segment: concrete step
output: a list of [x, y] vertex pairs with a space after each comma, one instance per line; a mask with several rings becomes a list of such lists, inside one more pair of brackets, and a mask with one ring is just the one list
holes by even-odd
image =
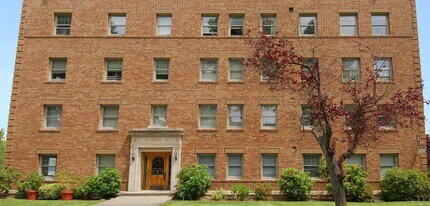
[[120, 192], [120, 195], [123, 196], [169, 196], [173, 197], [175, 194], [176, 193], [172, 191], [154, 190], [144, 190], [140, 191], [132, 192], [124, 191]]

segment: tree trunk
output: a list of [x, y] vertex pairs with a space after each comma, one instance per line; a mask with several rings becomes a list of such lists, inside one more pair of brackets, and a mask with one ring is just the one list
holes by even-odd
[[327, 165], [327, 169], [328, 169], [332, 185], [333, 194], [336, 206], [345, 206], [347, 205], [346, 198], [345, 187], [344, 189], [343, 181], [340, 175], [338, 175], [339, 173], [339, 168], [334, 159], [333, 156], [327, 155], [329, 156], [326, 156]]

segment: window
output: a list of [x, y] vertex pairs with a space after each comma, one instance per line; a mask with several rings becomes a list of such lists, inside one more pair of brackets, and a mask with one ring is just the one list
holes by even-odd
[[261, 122], [263, 130], [264, 129], [273, 129], [277, 128], [277, 105], [263, 105], [261, 106], [262, 114]]
[[217, 80], [218, 60], [201, 60], [201, 72], [202, 70], [201, 76], [201, 80], [204, 81], [217, 81]]
[[316, 65], [318, 61], [318, 58], [304, 58], [302, 63], [307, 66], [301, 66], [301, 68], [304, 73], [308, 73], [310, 69], [314, 68], [314, 65]]
[[229, 115], [228, 126], [230, 128], [243, 128], [243, 105], [229, 105], [228, 107], [229, 111]]
[[66, 77], [66, 71], [67, 59], [51, 59], [50, 62], [50, 80], [53, 81], [64, 81]]
[[362, 168], [362, 170], [365, 170], [365, 155], [363, 154], [354, 154], [348, 159], [347, 160], [347, 164], [354, 165], [358, 166]]
[[106, 62], [106, 80], [111, 81], [120, 81], [122, 78], [122, 67], [123, 61], [118, 59], [117, 60], [113, 59], [107, 59]]
[[233, 36], [243, 36], [244, 34], [244, 16], [242, 15], [236, 15], [234, 16], [230, 16], [230, 35]]
[[157, 26], [158, 24], [157, 31], [157, 35], [171, 35], [172, 15], [158, 15], [157, 18]]
[[217, 36], [218, 34], [218, 16], [202, 16], [202, 30], [203, 36]]
[[394, 167], [398, 167], [398, 154], [381, 154], [380, 157], [380, 175], [381, 179], [383, 178], [387, 170]]
[[97, 172], [98, 174], [102, 172], [104, 170], [110, 168], [115, 168], [115, 155], [113, 154], [105, 154], [101, 155], [97, 155]]
[[273, 179], [277, 177], [277, 155], [275, 154], [263, 154], [262, 157], [262, 178], [265, 179]]
[[210, 175], [211, 175], [212, 179], [215, 179], [215, 155], [213, 154], [198, 154], [198, 164], [202, 165], [206, 165], [208, 168], [207, 170]]
[[312, 124], [311, 115], [311, 109], [310, 107], [306, 105], [302, 105], [301, 109], [302, 111], [301, 122], [303, 129], [311, 129]]
[[379, 130], [380, 129], [391, 129], [391, 130], [396, 128], [396, 123], [397, 121], [395, 116], [393, 115], [387, 116], [383, 114], [389, 114], [393, 113], [390, 111], [393, 109], [393, 105], [378, 105], [378, 109], [380, 112], [378, 119]]
[[215, 129], [217, 126], [217, 118], [216, 120], [217, 114], [217, 106], [215, 105], [201, 105], [199, 106], [200, 114], [200, 122], [199, 128], [204, 128]]
[[342, 59], [342, 70], [343, 68], [342, 78], [344, 81], [349, 80], [360, 80], [360, 59], [356, 58], [346, 58]]
[[156, 59], [155, 62], [155, 80], [158, 81], [168, 81], [169, 79], [169, 59]]
[[118, 127], [118, 126], [119, 106], [102, 106], [102, 120], [101, 127], [104, 129], [117, 129]]
[[300, 35], [305, 36], [312, 36], [316, 35], [316, 25], [317, 21], [316, 16], [315, 14], [311, 14], [309, 15], [301, 15], [300, 18]]
[[276, 31], [276, 15], [264, 15], [261, 17], [262, 21], [262, 30], [263, 34], [268, 35], [275, 35]]
[[389, 34], [388, 19], [388, 14], [372, 14], [372, 34], [375, 35], [379, 35], [384, 36]]
[[55, 155], [40, 155], [40, 164], [40, 173], [43, 177], [44, 175], [45, 180], [53, 180], [56, 173], [57, 160], [57, 156]]
[[243, 177], [243, 155], [241, 154], [229, 154], [228, 157], [228, 165], [227, 178], [230, 179], [242, 179]]
[[340, 17], [340, 34], [342, 35], [349, 36], [353, 36], [357, 35], [357, 16], [354, 14], [341, 14]]
[[344, 105], [344, 108], [348, 115], [349, 116], [345, 116], [345, 125], [346, 129], [351, 129], [351, 126], [352, 128], [354, 122], [353, 121], [353, 115], [355, 114], [356, 110], [356, 105]]
[[243, 60], [239, 59], [229, 59], [229, 81], [243, 81], [244, 79]]
[[109, 19], [110, 31], [109, 29], [111, 35], [125, 35], [126, 27], [126, 15], [109, 15]]
[[61, 105], [48, 105], [50, 106], [45, 106], [45, 128], [49, 128], [58, 129], [61, 127], [61, 123], [62, 107]]
[[311, 176], [309, 177], [318, 178], [320, 177], [318, 173], [319, 168], [321, 159], [321, 155], [319, 154], [306, 154], [304, 155], [303, 156], [303, 168], [304, 172], [306, 172]]
[[152, 126], [159, 126], [163, 127], [167, 126], [167, 106], [165, 105], [153, 105], [152, 108]]
[[55, 14], [55, 34], [58, 35], [70, 35], [71, 27], [71, 14]]
[[378, 81], [391, 81], [392, 79], [392, 66], [391, 59], [387, 58], [379, 58], [374, 60], [374, 65], [376, 77]]

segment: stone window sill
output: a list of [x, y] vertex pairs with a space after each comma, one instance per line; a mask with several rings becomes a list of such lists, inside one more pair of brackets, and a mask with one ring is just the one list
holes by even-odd
[[244, 132], [244, 129], [242, 128], [230, 128], [226, 129], [226, 132]]
[[201, 128], [197, 129], [197, 132], [217, 132], [218, 130], [214, 128], [215, 129], [205, 128]]
[[104, 80], [103, 79], [102, 84], [122, 84], [122, 81], [112, 81]]
[[155, 84], [169, 84], [170, 82], [168, 80], [164, 81], [160, 80], [155, 80], [150, 83]]
[[227, 84], [244, 84], [244, 81], [228, 81]]
[[97, 132], [107, 133], [112, 132], [112, 133], [119, 132], [119, 130], [117, 129], [106, 129], [101, 128], [97, 129]]
[[60, 129], [52, 128], [43, 128], [38, 131], [42, 132], [60, 132]]
[[218, 84], [218, 81], [199, 81], [199, 84]]
[[276, 128], [270, 129], [272, 128], [262, 128], [258, 131], [263, 132], [278, 132], [278, 129]]
[[47, 82], [43, 82], [46, 84], [65, 84], [65, 81], [45, 81]]

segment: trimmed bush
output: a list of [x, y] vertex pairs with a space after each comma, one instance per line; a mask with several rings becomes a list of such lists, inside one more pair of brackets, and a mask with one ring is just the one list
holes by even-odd
[[[344, 186], [347, 200], [349, 201], [356, 202], [371, 201], [373, 197], [373, 191], [371, 187], [368, 183], [368, 173], [362, 170], [362, 168], [358, 166], [344, 164], [344, 169], [346, 173], [346, 176], [344, 180]], [[328, 193], [332, 194], [333, 188], [331, 183], [331, 179], [329, 175], [325, 161], [323, 160], [320, 167], [320, 174], [326, 178], [327, 182], [326, 189]]]
[[271, 199], [272, 195], [272, 188], [271, 184], [267, 183], [260, 183], [262, 184], [257, 184], [254, 189], [255, 195], [255, 200], [267, 200]]
[[24, 182], [21, 182], [17, 184], [17, 192], [15, 196], [15, 197], [23, 199], [27, 198], [26, 197], [26, 192], [29, 190], [38, 190], [39, 188], [42, 184], [44, 180], [44, 177], [40, 175], [38, 175], [40, 174], [36, 171], [29, 174]]
[[178, 178], [178, 184], [176, 185], [177, 193], [176, 192], [177, 197], [181, 199], [192, 200], [197, 199], [204, 195], [212, 184], [211, 179], [212, 179], [211, 175], [207, 171], [207, 166], [203, 165], [198, 165], [194, 164], [184, 168], [180, 170], [176, 177]]
[[119, 171], [113, 168], [110, 168], [103, 170], [99, 175], [90, 177], [82, 190], [92, 198], [100, 198], [109, 199], [113, 197], [116, 197], [120, 191], [121, 184], [122, 180], [122, 177]]
[[411, 170], [396, 168], [391, 168], [386, 172], [384, 177], [381, 181], [382, 190], [383, 188], [382, 196], [385, 201], [401, 201], [424, 200], [428, 200], [430, 196], [430, 184], [425, 174], [420, 171], [416, 169], [409, 169]]
[[19, 179], [20, 174], [18, 173], [17, 169], [5, 166], [0, 166], [0, 197], [8, 196], [7, 195], [11, 184]]
[[243, 185], [233, 185], [232, 188], [232, 192], [234, 195], [236, 200], [243, 201], [245, 198], [249, 196], [249, 188]]
[[52, 200], [61, 199], [61, 191], [65, 189], [66, 188], [62, 185], [58, 183], [53, 183], [51, 184], [47, 184], [43, 185], [38, 189], [39, 193], [39, 198], [37, 199], [44, 200]]
[[308, 173], [303, 172], [295, 168], [286, 168], [288, 169], [283, 169], [278, 179], [278, 185], [280, 188], [281, 193], [294, 200], [305, 200], [309, 199], [313, 183]]
[[225, 190], [221, 188], [222, 189], [218, 189], [212, 194], [211, 199], [216, 201], [220, 200], [225, 199], [226, 195], [226, 191]]

